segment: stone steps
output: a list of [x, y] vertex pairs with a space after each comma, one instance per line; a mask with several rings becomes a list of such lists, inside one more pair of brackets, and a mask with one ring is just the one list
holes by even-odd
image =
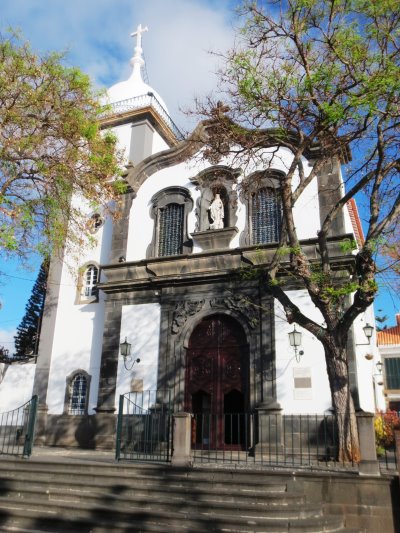
[[148, 531], [187, 533], [224, 532], [279, 532], [312, 533], [345, 531], [342, 517], [324, 515], [322, 505], [307, 504], [304, 495], [292, 486], [290, 478], [279, 474], [269, 475], [265, 472], [233, 471], [214, 469], [178, 469], [163, 465], [128, 465], [105, 463], [56, 461], [20, 460], [1, 458], [0, 463], [0, 531], [14, 531], [20, 533], [46, 532], [51, 533], [83, 532], [100, 533], [110, 532], [121, 533]]
[[[42, 497], [47, 499], [56, 498], [72, 501], [86, 501], [90, 498], [101, 497], [105, 492], [90, 488], [82, 482], [74, 482], [73, 487], [69, 481], [50, 482], [30, 481], [28, 485], [25, 481], [19, 481], [12, 478], [8, 479], [3, 476], [0, 480], [0, 492], [5, 496], [20, 493], [26, 498], [35, 497]], [[197, 502], [205, 503], [216, 502], [231, 503], [235, 505], [241, 504], [246, 506], [263, 506], [286, 507], [290, 505], [294, 507], [305, 505], [305, 498], [303, 494], [294, 492], [288, 493], [283, 491], [260, 493], [260, 491], [238, 491], [232, 494], [232, 488], [216, 489], [212, 487], [209, 491], [196, 489], [195, 494]], [[151, 486], [151, 497], [159, 503], [167, 502], [168, 505], [187, 501], [188, 495], [188, 488], [171, 486], [161, 487]], [[149, 491], [142, 487], [134, 488], [129, 485], [110, 485], [113, 495], [117, 500], [121, 493], [125, 499], [133, 499], [141, 503], [147, 503]], [[9, 488], [12, 480], [12, 489]]]

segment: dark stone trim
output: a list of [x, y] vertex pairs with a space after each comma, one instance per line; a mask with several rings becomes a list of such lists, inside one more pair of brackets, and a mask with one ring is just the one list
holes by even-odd
[[[340, 163], [337, 157], [334, 159], [326, 162], [318, 174], [318, 195], [320, 215], [320, 223], [322, 225], [330, 211], [343, 196], [343, 185], [341, 177]], [[343, 207], [334, 218], [331, 226], [330, 235], [339, 235], [345, 233], [345, 227]], [[350, 238], [354, 239], [354, 235]]]
[[114, 221], [113, 230], [112, 242], [110, 256], [110, 262], [113, 263], [122, 262], [126, 259], [129, 224], [130, 212], [133, 200], [137, 195], [130, 189], [128, 192], [120, 196], [118, 200], [118, 205], [121, 215], [118, 219]]
[[63, 261], [53, 255], [50, 262], [42, 323], [36, 368], [33, 389], [33, 395], [37, 395], [39, 399], [39, 407], [44, 413], [47, 407], [47, 401], [48, 385], [54, 338], [57, 313], [56, 308], [58, 304], [59, 295], [61, 287], [61, 280], [63, 268]]
[[122, 311], [122, 306], [106, 299], [105, 304], [105, 317], [102, 348], [99, 383], [98, 400], [96, 412], [113, 413], [115, 410], [115, 398], [118, 369], [119, 348]]

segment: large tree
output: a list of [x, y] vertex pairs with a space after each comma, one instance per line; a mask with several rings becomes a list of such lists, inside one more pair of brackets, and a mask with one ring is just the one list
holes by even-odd
[[119, 156], [115, 146], [115, 137], [108, 132], [100, 132], [99, 119], [104, 110], [100, 101], [100, 96], [91, 87], [89, 78], [78, 69], [63, 65], [63, 55], [52, 53], [40, 58], [18, 35], [11, 33], [0, 37], [0, 253], [23, 258], [37, 252], [47, 255], [65, 246], [67, 230], [69, 246], [83, 246], [83, 236], [87, 231], [87, 216], [78, 203], [70, 201], [73, 193], [87, 199], [91, 205], [106, 205], [115, 195], [115, 182], [111, 179], [118, 174]]
[[[244, 24], [238, 35], [237, 46], [225, 55], [225, 66], [219, 74], [224, 102], [218, 105], [212, 97], [198, 105], [197, 113], [209, 120], [206, 157], [216, 160], [227, 153], [234, 154], [238, 164], [245, 165], [261, 157], [266, 168], [275, 164], [276, 151], [265, 158], [265, 147], [285, 148], [291, 152], [291, 163], [280, 183], [283, 212], [282, 235], [274, 257], [262, 274], [266, 289], [281, 303], [289, 323], [297, 323], [315, 336], [323, 344], [333, 404], [338, 419], [340, 459], [346, 461], [360, 459], [354, 403], [350, 392], [347, 348], [349, 331], [355, 319], [371, 305], [377, 292], [375, 254], [381, 236], [398, 219], [400, 210], [399, 158], [400, 20], [400, 1], [396, 0], [266, 0], [243, 5]], [[310, 260], [300, 242], [294, 221], [293, 208], [307, 186], [332, 161], [347, 163], [344, 179], [345, 192], [332, 191], [333, 205], [325, 215], [318, 236], [319, 260]], [[349, 200], [361, 193], [367, 209], [365, 242], [354, 251], [354, 269], [345, 280], [336, 276], [330, 260], [329, 236], [334, 222]], [[322, 316], [321, 323], [312, 320], [291, 299], [281, 278], [282, 266], [305, 288]], [[304, 157], [311, 154], [312, 169], [308, 172], [303, 165]], [[250, 193], [255, 184], [245, 183], [242, 187]], [[289, 264], [283, 264], [289, 253]]]

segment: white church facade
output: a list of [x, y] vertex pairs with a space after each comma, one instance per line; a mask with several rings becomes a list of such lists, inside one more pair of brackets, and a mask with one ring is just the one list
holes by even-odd
[[[294, 328], [286, 322], [282, 309], [257, 279], [246, 279], [242, 273], [256, 264], [267, 267], [279, 238], [280, 224], [279, 176], [289, 168], [292, 156], [286, 149], [265, 148], [265, 159], [271, 158], [267, 172], [260, 166], [245, 170], [235, 167], [228, 156], [216, 165], [199, 156], [208, 125], [201, 123], [187, 140], [181, 140], [160, 96], [142, 80], [141, 29], [139, 25], [131, 77], [107, 90], [112, 111], [103, 120], [103, 127], [113, 129], [126, 155], [128, 188], [117, 206], [121, 216], [114, 222], [102, 213], [88, 209], [88, 218], [97, 241], [96, 247], [83, 251], [78, 263], [71, 268], [72, 258], [51, 261], [37, 365], [11, 365], [0, 388], [1, 411], [11, 409], [35, 394], [39, 396], [38, 442], [49, 445], [112, 446], [120, 395], [132, 391], [169, 390], [175, 411], [225, 413], [259, 411], [294, 414], [323, 414], [331, 411], [331, 399], [323, 348], [318, 340], [302, 328], [301, 345], [294, 350], [287, 336]], [[306, 253], [315, 255], [320, 221], [332, 202], [332, 189], [341, 189], [341, 166], [333, 161], [309, 184], [295, 206], [295, 223]], [[373, 382], [373, 366], [378, 357], [374, 335], [367, 347], [362, 327], [374, 321], [372, 309], [354, 323], [348, 349], [351, 386], [358, 408], [371, 412], [381, 407], [382, 399]], [[341, 252], [340, 241], [356, 238], [355, 206], [338, 217], [330, 243], [332, 260], [345, 272], [353, 260]], [[322, 323], [322, 318], [303, 289], [294, 282], [285, 284], [293, 300], [308, 316]], [[255, 192], [244, 196], [236, 183], [262, 175]], [[130, 364], [121, 357], [121, 344], [126, 340], [131, 346]], [[313, 159], [303, 161], [305, 172], [310, 171]]]

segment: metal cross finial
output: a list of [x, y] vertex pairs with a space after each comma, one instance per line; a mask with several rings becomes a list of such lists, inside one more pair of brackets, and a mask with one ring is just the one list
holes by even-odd
[[137, 37], [136, 47], [137, 47], [141, 48], [142, 34], [143, 33], [147, 31], [148, 31], [148, 27], [143, 27], [141, 26], [143, 25], [139, 24], [136, 31], [132, 33], [131, 32], [131, 37]]

